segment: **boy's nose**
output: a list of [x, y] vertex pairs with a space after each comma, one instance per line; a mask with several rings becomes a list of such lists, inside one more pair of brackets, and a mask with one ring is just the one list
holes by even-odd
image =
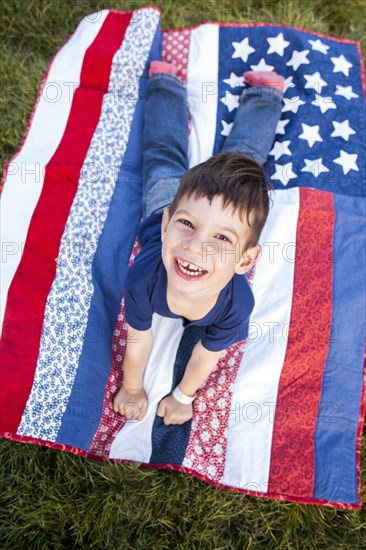
[[202, 238], [200, 238], [197, 234], [196, 236], [192, 236], [186, 240], [184, 241], [183, 246], [184, 250], [185, 250], [191, 255], [192, 261], [195, 256], [197, 260], [202, 257], [203, 243]]

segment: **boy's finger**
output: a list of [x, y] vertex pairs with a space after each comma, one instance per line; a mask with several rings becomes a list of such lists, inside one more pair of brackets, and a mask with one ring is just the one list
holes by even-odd
[[145, 417], [147, 408], [146, 405], [147, 404], [145, 404], [141, 406], [140, 415], [139, 413], [138, 419], [139, 421], [143, 419]]
[[164, 417], [165, 415], [166, 409], [166, 405], [165, 405], [161, 403], [160, 404], [157, 411], [157, 415], [160, 417]]
[[120, 405], [116, 402], [114, 402], [113, 405], [113, 409], [115, 413], [120, 413], [119, 406]]

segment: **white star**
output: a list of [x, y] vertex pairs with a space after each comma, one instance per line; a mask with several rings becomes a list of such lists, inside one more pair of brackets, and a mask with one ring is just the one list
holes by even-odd
[[317, 72], [310, 75], [303, 75], [306, 80], [305, 89], [308, 88], [314, 88], [320, 95], [322, 91], [322, 87], [327, 86], [327, 82], [323, 80], [319, 72]]
[[275, 134], [276, 133], [281, 134], [285, 134], [285, 126], [288, 124], [289, 120], [289, 119], [285, 120], [279, 120], [279, 121], [277, 125]]
[[294, 88], [295, 86], [295, 84], [293, 82], [293, 76], [290, 76], [285, 79], [283, 94], [284, 93], [290, 88]]
[[230, 112], [237, 108], [239, 104], [239, 100], [240, 96], [238, 95], [234, 95], [229, 91], [225, 91], [225, 97], [220, 99], [228, 109], [229, 111]]
[[283, 39], [284, 38], [283, 33], [281, 32], [275, 37], [267, 38], [267, 40], [270, 46], [267, 51], [267, 54], [276, 53], [282, 57], [284, 53], [284, 49], [291, 43]]
[[293, 163], [288, 163], [284, 165], [275, 164], [276, 173], [271, 176], [271, 179], [276, 179], [280, 180], [283, 185], [287, 185], [290, 180], [296, 178], [297, 176], [293, 171], [292, 169]]
[[291, 59], [285, 64], [288, 66], [292, 66], [294, 71], [296, 71], [301, 64], [309, 64], [310, 62], [306, 57], [309, 52], [309, 50], [305, 50], [301, 51], [294, 50]]
[[288, 147], [289, 143], [290, 145], [290, 140], [285, 141], [281, 142], [276, 141], [273, 148], [272, 149], [269, 153], [270, 155], [274, 155], [275, 160], [278, 160], [281, 156], [286, 154], [292, 156], [292, 154]]
[[251, 70], [256, 71], [270, 71], [274, 70], [274, 66], [267, 65], [264, 59], [263, 57], [257, 65], [252, 65], [250, 66]]
[[358, 98], [359, 96], [355, 93], [353, 92], [352, 87], [353, 86], [348, 86], [344, 87], [340, 85], [337, 85], [337, 89], [335, 93], [335, 95], [340, 95], [344, 97], [348, 100], [349, 100], [352, 98]]
[[302, 101], [299, 96], [295, 96], [295, 97], [287, 99], [288, 98], [284, 98], [284, 107], [282, 108], [282, 112], [285, 112], [290, 111], [294, 113], [297, 113], [300, 106], [306, 103], [304, 102], [306, 101]]
[[312, 160], [308, 159], [304, 159], [305, 165], [305, 167], [301, 169], [304, 172], [308, 172], [312, 173], [315, 177], [318, 177], [321, 173], [325, 172], [329, 172], [329, 169], [325, 166], [323, 164], [323, 159], [321, 158], [320, 158]]
[[298, 137], [307, 141], [309, 146], [310, 147], [314, 147], [313, 146], [316, 141], [321, 142], [323, 141], [319, 134], [319, 125], [317, 125], [311, 126], [304, 123], [301, 123], [303, 131]]
[[230, 74], [230, 78], [226, 79], [223, 80], [223, 82], [229, 85], [230, 85], [231, 88], [234, 88], [239, 86], [243, 86], [244, 80], [242, 75], [239, 76], [232, 72]]
[[241, 42], [232, 42], [233, 48], [234, 46], [235, 51], [232, 56], [232, 58], [239, 58], [239, 57], [245, 62], [247, 62], [248, 56], [255, 52], [255, 49], [250, 46], [249, 44], [249, 40], [246, 36]]
[[325, 45], [320, 39], [315, 40], [311, 40], [309, 39], [308, 41], [311, 45], [313, 50], [318, 51], [322, 53], [327, 54], [327, 50], [329, 49], [329, 46]]
[[340, 156], [336, 159], [333, 162], [338, 164], [342, 166], [343, 171], [346, 176], [350, 170], [360, 171], [356, 163], [358, 156], [357, 154], [350, 154], [342, 150], [340, 150]]
[[331, 97], [325, 97], [321, 96], [318, 94], [316, 94], [316, 99], [310, 103], [318, 107], [319, 107], [323, 115], [327, 110], [332, 109], [336, 109], [337, 107], [335, 103], [333, 102]]
[[222, 121], [223, 128], [221, 132], [221, 135], [227, 136], [230, 134], [233, 124], [234, 123], [227, 123], [226, 121], [222, 120], [221, 123]]
[[334, 66], [333, 72], [343, 72], [344, 75], [348, 76], [349, 74], [349, 69], [354, 66], [349, 62], [347, 60], [342, 54], [338, 57], [331, 57], [331, 61], [333, 62]]
[[344, 120], [343, 122], [332, 121], [333, 127], [334, 125], [334, 130], [331, 135], [331, 137], [341, 137], [346, 141], [348, 141], [350, 135], [357, 133], [349, 126], [349, 122], [348, 120]]

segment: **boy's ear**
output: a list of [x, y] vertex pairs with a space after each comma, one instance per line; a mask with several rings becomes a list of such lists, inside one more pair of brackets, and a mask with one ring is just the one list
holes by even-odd
[[163, 242], [163, 238], [168, 226], [169, 222], [169, 210], [168, 208], [164, 208], [163, 213], [161, 227], [161, 239]]
[[243, 274], [249, 271], [255, 264], [258, 260], [260, 256], [262, 250], [260, 245], [256, 245], [249, 248], [244, 254], [240, 260], [235, 267], [235, 272], [238, 274]]

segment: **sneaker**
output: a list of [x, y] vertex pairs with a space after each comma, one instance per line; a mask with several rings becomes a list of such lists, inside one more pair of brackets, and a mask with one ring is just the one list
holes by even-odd
[[285, 78], [272, 71], [248, 71], [243, 74], [244, 82], [249, 86], [271, 86], [280, 90], [283, 91], [285, 83]]
[[175, 65], [166, 62], [160, 61], [155, 60], [150, 62], [149, 71], [149, 77], [153, 74], [161, 72], [164, 73], [172, 74], [176, 76], [178, 71]]

